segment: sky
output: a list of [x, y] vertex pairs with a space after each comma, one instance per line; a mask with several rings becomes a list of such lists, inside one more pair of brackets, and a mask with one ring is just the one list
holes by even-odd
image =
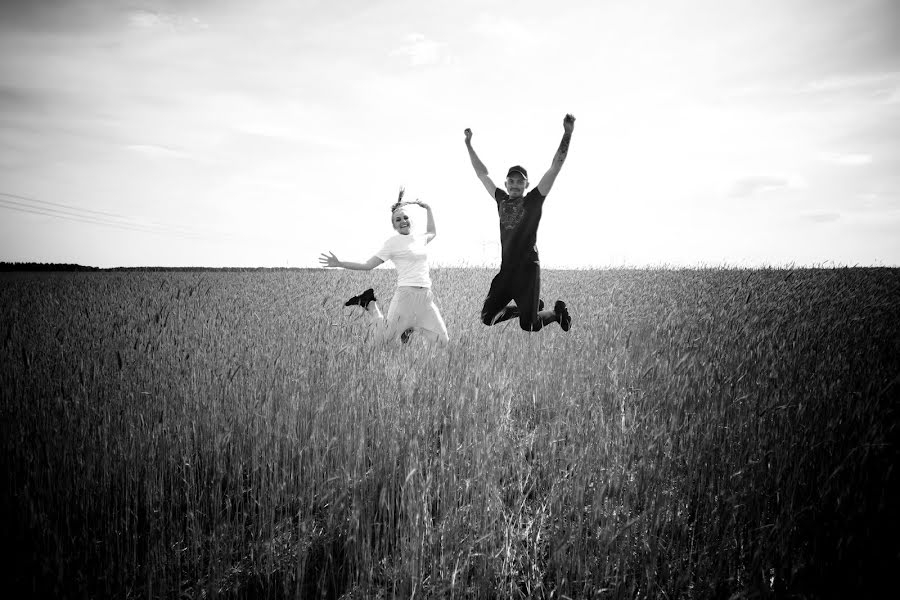
[[[433, 266], [499, 265], [499, 229], [496, 205], [475, 176], [464, 143], [464, 128], [472, 128], [474, 148], [500, 186], [510, 165], [524, 164], [536, 186], [559, 146], [566, 112], [577, 117], [568, 157], [545, 203], [537, 242], [544, 268], [597, 268], [627, 266], [900, 266], [900, 5], [893, 0], [691, 0], [675, 1], [325, 0], [0, 0], [0, 261], [61, 262], [97, 266], [313, 267], [321, 252], [332, 251], [343, 260], [366, 261], [392, 233], [389, 211], [399, 189], [432, 205], [438, 234], [430, 247]], [[424, 228], [425, 214], [417, 207], [410, 213], [416, 227]]]

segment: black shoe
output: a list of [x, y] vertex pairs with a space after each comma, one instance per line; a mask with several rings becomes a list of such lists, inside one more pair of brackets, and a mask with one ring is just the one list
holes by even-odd
[[347, 301], [344, 306], [351, 306], [358, 305], [366, 309], [369, 303], [376, 300], [373, 289], [369, 288], [359, 295], [358, 296], [354, 296]]
[[567, 309], [565, 302], [557, 300], [554, 306], [554, 311], [557, 317], [557, 319], [563, 331], [568, 331], [571, 326], [571, 318]]
[[414, 330], [413, 328], [408, 328], [401, 334], [400, 338], [402, 343], [404, 344], [408, 343], [411, 336]]

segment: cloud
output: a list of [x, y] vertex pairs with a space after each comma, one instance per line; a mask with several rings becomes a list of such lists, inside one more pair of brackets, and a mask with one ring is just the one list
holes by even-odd
[[801, 215], [802, 219], [816, 223], [829, 223], [837, 221], [841, 219], [841, 214], [836, 212], [829, 212], [814, 212]]
[[482, 53], [480, 60], [492, 62], [497, 60], [508, 61], [512, 56], [516, 65], [543, 56], [545, 61], [547, 54], [562, 50], [576, 40], [578, 36], [562, 37], [559, 31], [553, 29], [551, 22], [532, 13], [519, 19], [482, 12], [467, 29], [478, 38], [488, 54]]
[[834, 75], [810, 81], [795, 91], [801, 95], [815, 95], [829, 97], [845, 95], [878, 104], [889, 105], [896, 104], [898, 89], [900, 89], [900, 71], [893, 71], [869, 72]]
[[778, 175], [754, 175], [740, 178], [733, 182], [729, 193], [729, 197], [734, 198], [746, 198], [757, 194], [764, 193], [780, 189], [800, 189], [806, 187], [805, 182], [802, 177], [796, 176], [791, 176], [787, 177]]
[[868, 164], [872, 162], [872, 157], [870, 154], [860, 153], [822, 153], [820, 156], [820, 160], [831, 163], [844, 166], [860, 166]]
[[471, 25], [470, 30], [475, 33], [488, 37], [498, 39], [516, 39], [527, 38], [530, 34], [529, 29], [524, 26], [519, 22], [507, 17], [502, 17], [485, 13], [480, 15], [476, 21]]
[[900, 71], [887, 71], [852, 73], [840, 73], [799, 82], [792, 78], [786, 81], [779, 81], [775, 77], [764, 83], [757, 81], [724, 86], [720, 92], [723, 99], [735, 101], [740, 100], [778, 99], [807, 102], [818, 100], [830, 102], [851, 100], [872, 105], [896, 105], [900, 99]]
[[421, 66], [432, 65], [442, 63], [447, 65], [450, 61], [450, 56], [447, 48], [447, 44], [428, 39], [425, 35], [418, 33], [411, 33], [406, 36], [406, 43], [390, 52], [390, 56], [408, 56], [412, 66]]
[[812, 92], [824, 92], [841, 91], [851, 89], [875, 90], [887, 88], [893, 90], [900, 81], [900, 71], [889, 71], [885, 72], [876, 72], [836, 75], [830, 76], [809, 82], [804, 88]]
[[166, 24], [165, 20], [158, 14], [154, 12], [142, 10], [139, 10], [129, 15], [129, 21], [132, 26], [141, 29], [149, 29], [162, 26]]
[[154, 159], [169, 158], [188, 159], [193, 157], [190, 154], [177, 150], [163, 146], [150, 144], [133, 144], [125, 147], [128, 149], [143, 155]]
[[885, 104], [900, 104], [900, 85], [897, 85], [890, 93], [885, 99]]
[[173, 32], [184, 31], [196, 29], [208, 29], [208, 25], [196, 17], [181, 16], [173, 13], [168, 13], [145, 10], [137, 10], [132, 12], [128, 16], [128, 21], [133, 28], [143, 30], [157, 30], [162, 29]]
[[900, 196], [890, 193], [874, 192], [870, 191], [856, 194], [854, 206], [854, 210], [861, 212], [896, 213], [900, 213]]
[[12, 84], [0, 83], [0, 112], [8, 116], [14, 111], [17, 113], [21, 111], [31, 113], [36, 112], [36, 110], [46, 110], [48, 102], [48, 94], [22, 85]]

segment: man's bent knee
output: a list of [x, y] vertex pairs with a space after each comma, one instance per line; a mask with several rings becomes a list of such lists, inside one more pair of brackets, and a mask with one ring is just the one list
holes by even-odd
[[522, 330], [530, 332], [536, 332], [542, 329], [543, 324], [538, 318], [534, 321], [529, 321], [524, 319], [520, 319], [519, 323]]

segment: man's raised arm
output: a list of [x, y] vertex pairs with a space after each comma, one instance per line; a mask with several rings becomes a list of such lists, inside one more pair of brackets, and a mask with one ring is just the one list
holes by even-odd
[[468, 128], [464, 130], [465, 137], [465, 141], [469, 156], [476, 174], [492, 198], [494, 198], [497, 187], [488, 175], [488, 171], [486, 167], [478, 157], [471, 144], [472, 130]]
[[542, 178], [538, 185], [538, 189], [541, 194], [546, 197], [549, 193], [558, 174], [565, 160], [567, 155], [572, 134], [574, 127], [575, 117], [568, 113], [563, 120], [564, 133], [559, 147], [554, 157], [550, 168]]

